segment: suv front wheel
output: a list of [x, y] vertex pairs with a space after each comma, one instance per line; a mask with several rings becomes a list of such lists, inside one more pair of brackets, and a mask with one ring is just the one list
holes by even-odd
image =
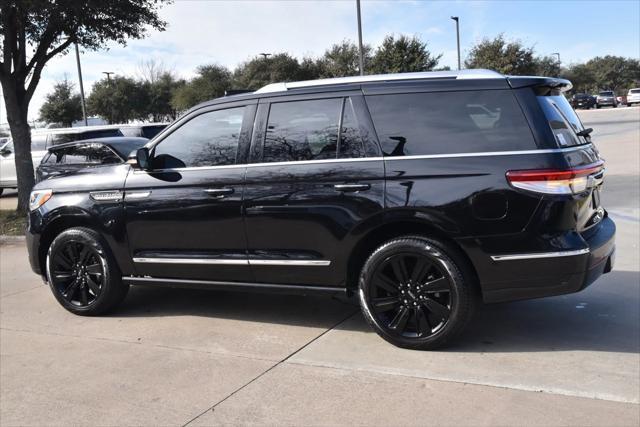
[[370, 325], [382, 338], [395, 345], [404, 348], [430, 350], [444, 345], [461, 332], [472, 316], [476, 302], [471, 276], [465, 268], [465, 262], [455, 249], [444, 243], [429, 238], [409, 236], [391, 240], [378, 247], [365, 263], [360, 276], [358, 294], [364, 317]]
[[83, 315], [100, 315], [113, 309], [124, 299], [128, 290], [128, 285], [122, 282], [120, 271], [102, 238], [93, 230], [82, 227], [66, 229], [54, 239], [48, 251], [46, 262], [46, 275], [51, 289], [55, 297], [63, 307], [74, 314]]

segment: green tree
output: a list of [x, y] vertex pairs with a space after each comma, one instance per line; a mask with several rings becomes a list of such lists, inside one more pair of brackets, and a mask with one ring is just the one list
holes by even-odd
[[59, 123], [66, 127], [71, 127], [73, 122], [82, 118], [82, 109], [81, 98], [79, 93], [74, 92], [74, 85], [66, 79], [56, 83], [52, 92], [46, 95], [46, 99], [40, 110], [40, 119], [49, 123]]
[[539, 76], [556, 77], [560, 76], [561, 71], [559, 62], [556, 57], [552, 56], [541, 56], [536, 58], [535, 57], [536, 68], [534, 74]]
[[87, 100], [87, 107], [90, 113], [99, 115], [110, 123], [126, 123], [132, 120], [146, 120], [148, 113], [149, 95], [143, 83], [128, 77], [116, 76], [109, 80], [105, 79], [98, 81], [93, 85], [91, 93]]
[[234, 72], [233, 76], [234, 86], [240, 89], [248, 89], [255, 90], [269, 83], [301, 80], [302, 73], [300, 64], [297, 59], [286, 53], [280, 53], [265, 58], [261, 57], [252, 59], [239, 65]]
[[185, 83], [177, 86], [172, 95], [171, 104], [174, 110], [183, 111], [199, 103], [218, 97], [223, 96], [226, 91], [232, 88], [232, 77], [231, 73], [226, 67], [213, 64], [201, 66], [197, 68], [197, 76]]
[[427, 43], [422, 41], [416, 37], [410, 37], [403, 35], [396, 37], [392, 35], [385, 37], [381, 45], [376, 51], [371, 61], [370, 71], [376, 74], [410, 72], [429, 71], [437, 66], [442, 54], [435, 56], [427, 49]]
[[562, 71], [562, 77], [571, 81], [573, 85], [573, 91], [576, 93], [592, 93], [598, 91], [598, 86], [595, 75], [592, 69], [585, 64], [574, 64]]
[[612, 90], [621, 93], [634, 86], [636, 81], [640, 80], [640, 61], [636, 59], [608, 55], [603, 57], [596, 57], [586, 62], [586, 66], [590, 69], [594, 76], [599, 89]]
[[535, 75], [537, 68], [537, 64], [534, 55], [534, 51], [532, 47], [526, 47], [519, 41], [506, 41], [502, 33], [493, 39], [484, 39], [473, 47], [470, 51], [465, 62], [466, 68], [484, 68], [494, 70], [503, 74], [514, 75]]
[[0, 77], [9, 125], [14, 143], [18, 185], [18, 211], [27, 212], [29, 195], [34, 183], [33, 164], [31, 154], [31, 137], [28, 115], [29, 104], [38, 85], [44, 66], [55, 56], [66, 52], [73, 43], [90, 50], [97, 50], [112, 41], [125, 45], [126, 40], [144, 38], [148, 26], [162, 31], [166, 24], [158, 17], [158, 10], [164, 0], [92, 0], [78, 1], [24, 0], [18, 1], [0, 0]]
[[[360, 74], [359, 59], [359, 49], [357, 45], [351, 41], [347, 40], [343, 40], [342, 42], [332, 45], [317, 62], [319, 69], [319, 77], [328, 78], [335, 77], [354, 76]], [[363, 46], [365, 70], [370, 62], [372, 48], [368, 45]]]
[[173, 97], [177, 90], [187, 84], [183, 79], [177, 79], [171, 72], [164, 72], [158, 76], [154, 81], [145, 81], [141, 82], [142, 88], [146, 93], [148, 99], [148, 103], [145, 110], [149, 119], [154, 122], [171, 121], [177, 117], [177, 111], [172, 102]]

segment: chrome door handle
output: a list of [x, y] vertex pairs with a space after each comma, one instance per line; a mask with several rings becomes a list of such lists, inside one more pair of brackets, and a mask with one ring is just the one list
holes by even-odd
[[335, 190], [343, 192], [350, 192], [365, 191], [370, 189], [370, 184], [337, 184], [333, 186]]
[[232, 188], [216, 188], [212, 189], [205, 189], [204, 191], [209, 195], [215, 197], [222, 198], [226, 196], [226, 195], [230, 195], [234, 193], [236, 191]]

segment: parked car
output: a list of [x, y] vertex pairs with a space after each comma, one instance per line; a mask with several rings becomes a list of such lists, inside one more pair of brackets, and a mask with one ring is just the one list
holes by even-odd
[[602, 91], [597, 95], [596, 102], [596, 108], [600, 108], [604, 106], [610, 106], [616, 108], [618, 104], [614, 91]]
[[357, 295], [366, 320], [381, 337], [400, 347], [430, 349], [446, 344], [464, 329], [480, 301], [491, 303], [579, 292], [613, 267], [615, 225], [602, 206], [600, 196], [604, 174], [603, 162], [586, 129], [562, 93], [572, 87], [569, 81], [555, 78], [506, 76], [487, 70], [362, 76], [268, 85], [253, 93], [220, 98], [194, 107], [130, 158], [130, 162], [53, 177], [36, 185], [32, 193], [27, 238], [32, 270], [46, 278], [56, 299], [66, 310], [81, 315], [98, 315], [114, 309], [124, 298], [130, 285], [178, 286], [261, 291]]
[[168, 126], [168, 123], [149, 123], [151, 124], [131, 125], [119, 125], [120, 130], [124, 136], [137, 137], [141, 137], [151, 139], [158, 134]]
[[[42, 159], [47, 153], [47, 148], [60, 144], [79, 140], [115, 136], [124, 136], [119, 128], [112, 126], [88, 126], [90, 127], [70, 128], [40, 129], [31, 130], [32, 146], [31, 151], [34, 171], [40, 163]], [[17, 175], [15, 165], [15, 149], [11, 138], [2, 151], [0, 149], [0, 193], [7, 188], [17, 188]]]
[[120, 164], [126, 162], [130, 153], [145, 145], [149, 139], [138, 137], [110, 137], [79, 141], [57, 145], [49, 148], [36, 170], [36, 181], [40, 181], [54, 176], [67, 174], [86, 167], [93, 168], [107, 165]]
[[575, 109], [583, 108], [590, 109], [596, 106], [596, 98], [588, 94], [584, 93], [579, 93], [573, 95], [570, 102], [571, 106]]
[[640, 104], [640, 88], [634, 88], [629, 90], [627, 95], [626, 104], [628, 106], [630, 106], [634, 104]]

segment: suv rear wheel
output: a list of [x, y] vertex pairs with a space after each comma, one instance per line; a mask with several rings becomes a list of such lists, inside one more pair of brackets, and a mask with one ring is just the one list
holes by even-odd
[[117, 306], [127, 294], [128, 286], [122, 282], [120, 271], [102, 238], [93, 230], [84, 227], [68, 229], [59, 234], [52, 243], [47, 254], [46, 265], [46, 273], [49, 284], [55, 297], [63, 307], [74, 314], [83, 315], [99, 315], [111, 310]]
[[461, 332], [472, 316], [476, 303], [475, 295], [473, 291], [470, 274], [464, 274], [466, 264], [453, 248], [448, 245], [433, 239], [420, 237], [403, 237], [388, 241], [376, 249], [366, 262], [361, 273], [359, 283], [359, 299], [365, 318], [372, 328], [383, 338], [394, 345], [405, 348], [430, 350], [444, 345]]

